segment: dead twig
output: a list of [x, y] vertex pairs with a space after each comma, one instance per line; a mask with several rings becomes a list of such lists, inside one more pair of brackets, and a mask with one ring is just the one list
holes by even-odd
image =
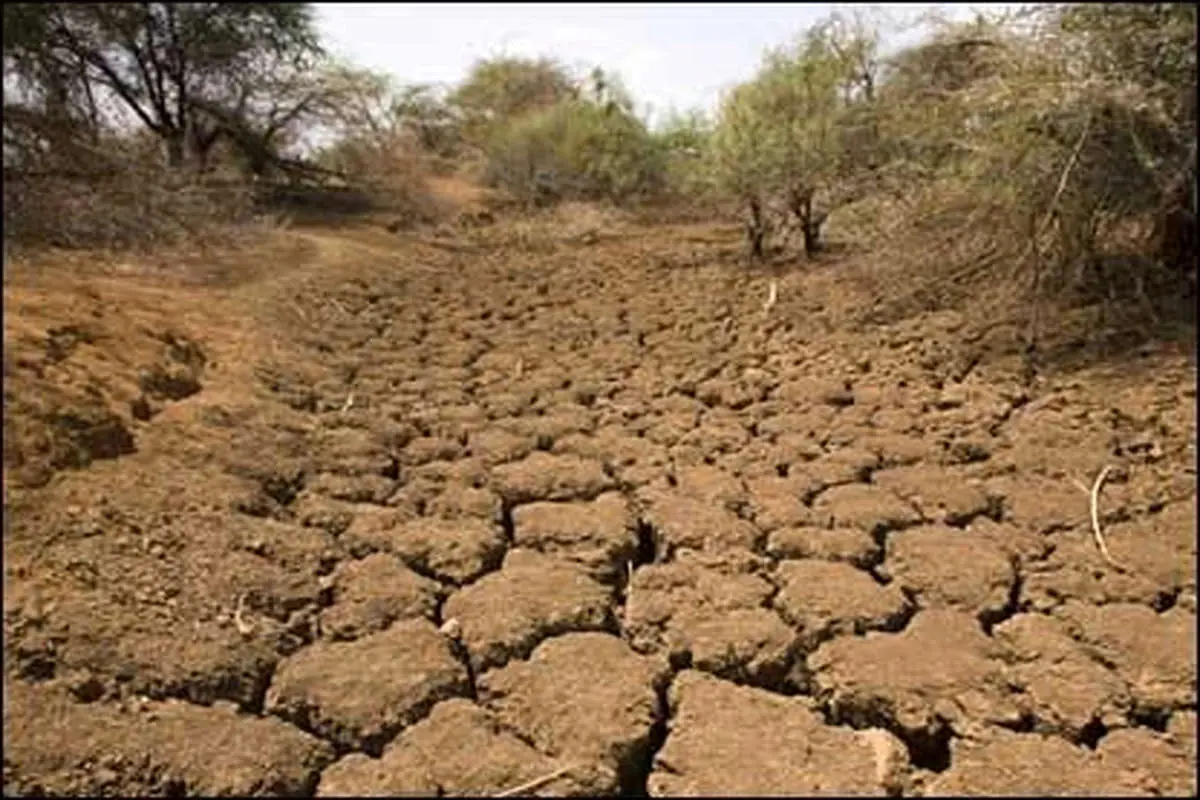
[[290, 301], [290, 305], [303, 322], [307, 324], [309, 320], [308, 316], [299, 303], [299, 302], [294, 299]]
[[1114, 559], [1110, 553], [1103, 535], [1099, 514], [1098, 505], [1099, 494], [1104, 482], [1113, 467], [1106, 465], [1098, 475], [1089, 493], [1090, 497], [1090, 513], [1094, 538], [1101, 554], [1105, 561], [1120, 572], [1125, 572], [1126, 568]]
[[340, 413], [345, 413], [349, 411], [353, 406], [355, 397], [353, 392], [350, 392], [347, 396], [345, 401], [343, 405], [340, 410]]
[[1090, 114], [1085, 123], [1060, 176], [1054, 193], [1039, 224], [1034, 227], [1026, 247], [1016, 264], [1021, 265], [1032, 255], [1034, 259], [1030, 311], [1032, 315], [1029, 326], [1030, 342], [1037, 342], [1037, 327], [1041, 319], [1040, 289], [1042, 277], [1039, 257], [1038, 242], [1048, 229], [1061, 198], [1067, 187], [1070, 176], [1078, 160], [1091, 128], [1092, 120]]
[[473, 244], [465, 244], [458, 242], [451, 242], [441, 241], [430, 238], [422, 238], [421, 243], [441, 250], [453, 253], [468, 253], [479, 252], [482, 248]]
[[764, 313], [769, 313], [772, 307], [776, 304], [778, 296], [778, 280], [773, 278], [770, 282], [769, 287], [768, 296], [763, 308]]
[[494, 796], [498, 798], [505, 798], [519, 796], [535, 790], [561, 777], [569, 772], [575, 766], [571, 765], [567, 765], [547, 774], [541, 776], [527, 782], [503, 791]]

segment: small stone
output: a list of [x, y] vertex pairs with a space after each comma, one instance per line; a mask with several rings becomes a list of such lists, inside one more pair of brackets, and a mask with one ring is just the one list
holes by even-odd
[[441, 634], [453, 640], [457, 641], [461, 638], [462, 632], [462, 626], [458, 619], [454, 618], [450, 618], [443, 623], [439, 629]]

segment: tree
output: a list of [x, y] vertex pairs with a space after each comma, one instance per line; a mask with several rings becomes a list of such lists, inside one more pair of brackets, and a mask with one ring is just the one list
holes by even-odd
[[763, 90], [763, 109], [772, 141], [770, 151], [775, 159], [771, 181], [782, 196], [788, 210], [798, 221], [803, 238], [804, 252], [811, 254], [818, 249], [820, 227], [824, 219], [815, 208], [817, 193], [831, 184], [837, 168], [837, 146], [839, 102], [838, 91], [842, 82], [844, 67], [822, 36], [809, 34], [796, 50], [771, 52], [758, 78]]
[[595, 69], [581, 92], [549, 107], [516, 116], [496, 128], [484, 146], [492, 179], [531, 203], [543, 203], [568, 198], [622, 202], [634, 196], [646, 196], [660, 189], [663, 173], [662, 149], [641, 120], [632, 112], [633, 102], [615, 77]]
[[836, 17], [809, 30], [794, 46], [769, 50], [755, 78], [732, 93], [722, 107], [714, 136], [716, 170], [725, 186], [745, 203], [748, 213], [747, 234], [752, 256], [762, 258], [768, 224], [766, 209], [776, 199], [797, 222], [806, 254], [819, 250], [821, 226], [831, 210], [856, 195], [848, 188], [855, 183], [858, 172], [874, 166], [861, 140], [853, 148], [851, 134], [861, 135], [864, 114], [869, 122], [874, 100], [876, 35], [863, 24], [847, 28]]
[[[188, 140], [200, 127], [197, 117], [216, 104], [237, 105], [235, 87], [244, 86], [250, 76], [268, 76], [284, 66], [302, 68], [320, 53], [310, 5], [302, 3], [52, 3], [5, 6], [6, 67], [10, 64], [30, 82], [41, 82], [51, 96], [55, 93], [54, 81], [69, 75], [73, 91], [86, 95], [94, 112], [100, 95], [112, 99], [164, 143], [169, 165], [182, 166], [188, 154]], [[10, 33], [9, 21], [18, 23]]]
[[429, 152], [444, 156], [452, 156], [459, 145], [461, 133], [460, 119], [456, 109], [447, 102], [446, 93], [437, 87], [426, 84], [415, 84], [402, 88], [392, 103], [392, 113], [408, 131], [413, 133], [423, 149]]
[[307, 69], [284, 65], [270, 71], [231, 77], [223, 91], [213, 99], [201, 96], [192, 97], [191, 127], [187, 141], [189, 152], [200, 171], [210, 168], [210, 154], [215, 145], [222, 140], [228, 141], [248, 172], [261, 178], [273, 167], [285, 166], [288, 162], [282, 153], [308, 129], [324, 124], [341, 115], [354, 96], [359, 78], [358, 71], [324, 61]]
[[685, 112], [674, 110], [668, 112], [661, 123], [656, 128], [656, 134], [667, 150], [693, 157], [700, 156], [708, 146], [714, 123], [702, 109], [692, 109]]
[[86, 79], [86, 64], [70, 54], [54, 53], [45, 46], [48, 17], [45, 6], [12, 3], [3, 7], [3, 43], [5, 88], [4, 121], [5, 166], [14, 166], [21, 161], [24, 168], [32, 158], [43, 160], [52, 154], [62, 156], [78, 142], [97, 142], [101, 125], [99, 107], [91, 86]]
[[391, 146], [402, 138], [428, 153], [450, 157], [455, 151], [460, 141], [459, 118], [455, 109], [447, 103], [444, 92], [437, 87], [426, 84], [398, 85], [389, 75], [335, 63], [325, 65], [311, 82], [322, 89], [319, 102], [314, 104], [315, 121], [335, 139], [378, 148]]
[[878, 15], [856, 10], [848, 15], [836, 11], [816, 26], [815, 33], [829, 51], [836, 63], [843, 105], [850, 106], [858, 102], [869, 104], [874, 103], [876, 86], [879, 80], [882, 64], [879, 56], [880, 30], [883, 20]]
[[746, 213], [745, 232], [751, 259], [761, 260], [765, 255], [766, 240], [770, 232], [766, 206], [771, 193], [779, 157], [775, 150], [778, 140], [772, 137], [767, 116], [763, 111], [765, 104], [763, 87], [752, 81], [735, 87], [723, 100], [712, 137], [709, 155], [712, 172], [725, 190], [743, 205]]
[[549, 58], [535, 59], [506, 56], [478, 61], [473, 65], [465, 79], [450, 96], [449, 101], [462, 114], [464, 135], [473, 145], [482, 145], [488, 136], [509, 121], [528, 113], [547, 108], [578, 95], [576, 84], [564, 66]]
[[321, 151], [319, 161], [331, 169], [346, 174], [365, 176], [385, 162], [405, 136], [404, 119], [396, 113], [397, 91], [394, 81], [389, 75], [342, 65], [330, 65], [326, 80], [336, 88], [336, 102], [331, 104], [330, 112], [322, 121], [325, 132], [333, 141]]

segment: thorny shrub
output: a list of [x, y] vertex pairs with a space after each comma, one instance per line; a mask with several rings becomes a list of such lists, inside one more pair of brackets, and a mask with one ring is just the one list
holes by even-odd
[[186, 241], [200, 243], [220, 238], [228, 226], [247, 223], [257, 216], [251, 188], [243, 182], [207, 179], [162, 166], [149, 159], [110, 154], [93, 159], [87, 167], [49, 163], [30, 169], [6, 169], [4, 179], [4, 235], [6, 244], [21, 247], [47, 246], [76, 249], [147, 249]]
[[899, 55], [878, 97], [882, 139], [891, 147], [889, 172], [902, 178], [884, 210], [899, 219], [873, 224], [872, 250], [888, 255], [887, 307], [893, 314], [913, 304], [926, 308], [961, 304], [969, 298], [1029, 311], [1032, 333], [1053, 303], [1102, 301], [1112, 311], [1142, 311], [1153, 319], [1162, 309], [1157, 300], [1195, 289], [1194, 239], [1190, 257], [1162, 258], [1179, 234], [1162, 229], [1165, 216], [1184, 214], [1194, 228], [1195, 200], [1178, 187], [1195, 184], [1195, 70], [1194, 7], [1160, 7], [1156, 24], [1143, 26], [1141, 6], [1050, 7], [1023, 19], [986, 21], [944, 28], [931, 42]]
[[344, 176], [361, 202], [356, 211], [376, 211], [393, 215], [405, 225], [435, 221], [441, 214], [428, 182], [428, 175], [432, 172], [427, 163], [427, 158], [412, 135], [399, 131], [395, 135], [347, 137], [323, 153], [322, 160], [327, 167]]

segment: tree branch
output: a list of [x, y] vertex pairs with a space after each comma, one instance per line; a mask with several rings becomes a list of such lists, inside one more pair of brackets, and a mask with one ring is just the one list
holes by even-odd
[[188, 110], [186, 81], [187, 71], [187, 62], [182, 44], [180, 40], [176, 7], [170, 3], [166, 3], [165, 9], [169, 42], [168, 47], [168, 62], [169, 74], [176, 88], [176, 114], [182, 125], [190, 115]]
[[123, 31], [124, 39], [123, 45], [133, 57], [148, 99], [155, 112], [158, 114], [162, 131], [169, 133], [177, 129], [173, 121], [167, 105], [164, 88], [161, 81], [161, 72], [151, 69], [152, 54], [154, 49], [153, 20], [149, 16], [148, 4], [142, 4], [144, 12], [148, 15], [145, 21], [145, 33], [147, 40], [144, 54], [136, 30]]
[[114, 91], [122, 101], [126, 103], [141, 121], [151, 130], [162, 135], [163, 129], [142, 106], [129, 86], [116, 72], [113, 67], [102, 54], [84, 46], [74, 34], [66, 27], [65, 23], [61, 23], [56, 32], [67, 40], [68, 46], [85, 64], [89, 64], [100, 72], [104, 79], [102, 83]]

